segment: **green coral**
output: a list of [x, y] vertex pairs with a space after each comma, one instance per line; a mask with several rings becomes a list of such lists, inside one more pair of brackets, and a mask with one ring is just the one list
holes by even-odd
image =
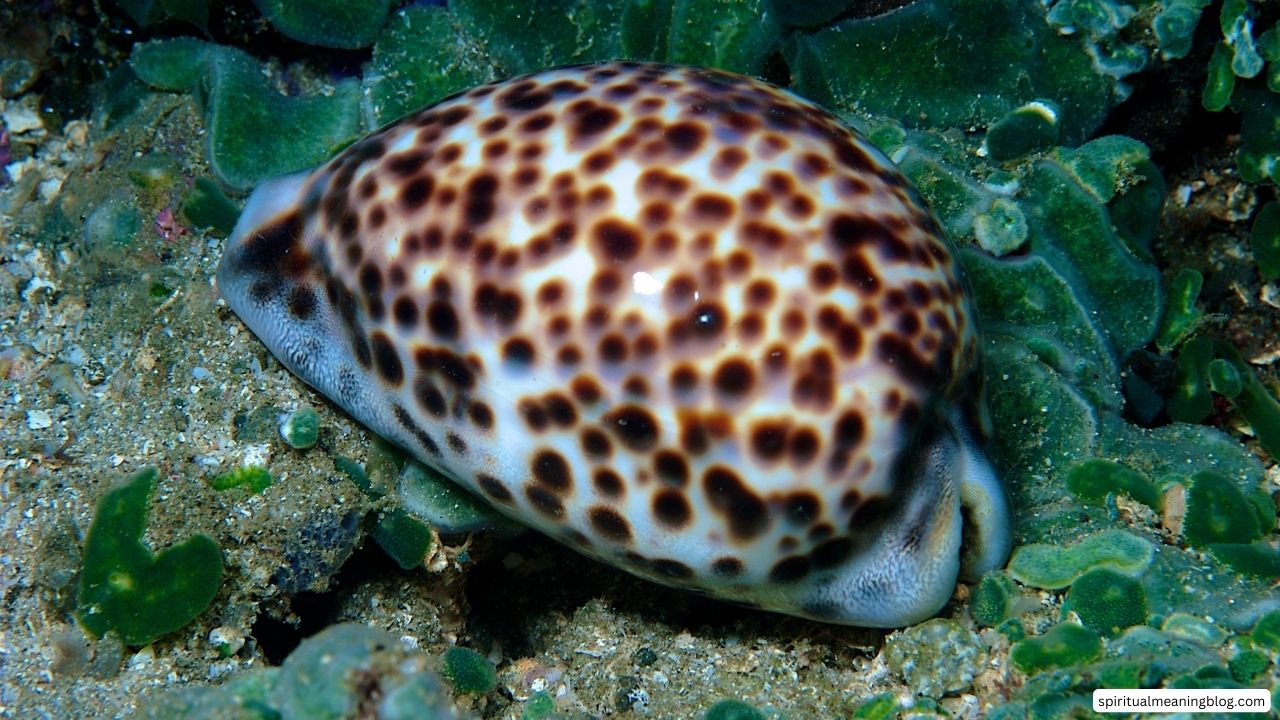
[[482, 655], [471, 649], [459, 646], [454, 646], [446, 650], [441, 659], [441, 673], [452, 685], [456, 693], [467, 695], [486, 695], [496, 687], [496, 674], [493, 664]]
[[1017, 588], [1007, 574], [1001, 571], [993, 571], [984, 575], [972, 591], [970, 602], [970, 610], [975, 620], [980, 624], [988, 626], [997, 626], [1008, 618], [1013, 610], [1013, 605], [1018, 597]]
[[97, 637], [115, 631], [126, 645], [144, 645], [156, 638], [185, 626], [208, 606], [218, 589], [223, 569], [221, 554], [216, 542], [206, 535], [195, 535], [154, 554], [142, 541], [146, 523], [147, 509], [159, 472], [152, 466], [138, 471], [119, 486], [107, 492], [99, 502], [85, 542], [82, 568], [77, 597], [76, 617], [86, 630]]
[[1098, 632], [1104, 636], [1112, 636], [1126, 628], [1144, 623], [1147, 618], [1147, 600], [1141, 584], [1133, 578], [1109, 569], [1101, 568], [1089, 571], [1075, 580], [1069, 588], [1062, 610], [1075, 612], [1084, 626]]

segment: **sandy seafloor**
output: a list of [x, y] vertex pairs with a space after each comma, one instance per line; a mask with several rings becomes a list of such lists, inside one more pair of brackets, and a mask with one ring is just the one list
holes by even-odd
[[[559, 708], [571, 716], [691, 717], [725, 696], [781, 711], [794, 719], [839, 717], [878, 692], [910, 698], [915, 690], [889, 669], [882, 650], [897, 634], [835, 627], [730, 607], [637, 580], [530, 534], [510, 541], [484, 537], [446, 538], [423, 570], [401, 571], [359, 529], [376, 505], [332, 466], [337, 454], [368, 463], [372, 437], [358, 424], [284, 370], [218, 299], [211, 279], [224, 239], [168, 218], [182, 192], [138, 186], [139, 158], [166, 157], [180, 185], [205, 175], [200, 118], [188, 96], [157, 94], [110, 132], [90, 117], [47, 128], [29, 95], [0, 100], [0, 111], [13, 151], [10, 178], [0, 189], [0, 718], [122, 717], [150, 695], [172, 685], [217, 682], [280, 659], [291, 643], [329, 623], [351, 619], [381, 627], [432, 655], [457, 642], [487, 654], [499, 668], [499, 690], [469, 708], [485, 718], [516, 718], [532, 688], [544, 687], [561, 697]], [[157, 548], [197, 531], [211, 534], [221, 545], [228, 574], [210, 608], [188, 626], [140, 649], [87, 639], [73, 619], [80, 546], [97, 498], [125, 475], [147, 464], [162, 469], [146, 537]], [[1232, 176], [1228, 144], [1172, 173], [1158, 253], [1164, 268], [1190, 264], [1214, 269], [1205, 294], [1226, 330], [1260, 372], [1275, 377], [1280, 364], [1280, 286], [1258, 284], [1244, 240], [1255, 190]], [[1010, 696], [1020, 680], [1007, 664], [1008, 639], [975, 625], [960, 601], [943, 610], [980, 639], [982, 651], [960, 660], [973, 678], [939, 702], [953, 716], [974, 718]], [[321, 412], [321, 445], [310, 451], [290, 450], [275, 433], [276, 416], [307, 403]], [[206, 480], [251, 456], [269, 463], [276, 483], [261, 495], [210, 489]], [[121, 243], [85, 221], [110, 203], [132, 204], [141, 214], [141, 230]], [[1050, 593], [1032, 594], [1029, 631], [1056, 623], [1059, 611]], [[247, 640], [232, 657], [221, 659], [211, 633]]]

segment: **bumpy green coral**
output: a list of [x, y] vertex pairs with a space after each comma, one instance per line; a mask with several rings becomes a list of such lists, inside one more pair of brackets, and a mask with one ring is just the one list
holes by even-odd
[[483, 656], [471, 649], [459, 646], [454, 646], [446, 650], [441, 660], [441, 672], [458, 694], [484, 695], [492, 691], [496, 684], [496, 674], [493, 664]]
[[1063, 610], [1076, 612], [1084, 626], [1094, 630], [1105, 636], [1111, 636], [1128, 627], [1144, 623], [1147, 618], [1147, 603], [1145, 593], [1137, 580], [1109, 569], [1102, 568], [1089, 571], [1075, 580], [1067, 594]]
[[157, 468], [149, 467], [138, 471], [121, 485], [107, 492], [99, 502], [85, 542], [83, 562], [77, 598], [77, 617], [83, 627], [97, 637], [114, 630], [127, 645], [143, 645], [160, 636], [183, 627], [207, 607], [218, 590], [223, 568], [220, 551], [215, 541], [206, 535], [195, 535], [158, 553], [152, 553], [141, 540], [146, 524], [147, 507], [159, 474]]
[[1017, 588], [1006, 573], [999, 571], [986, 573], [973, 589], [970, 601], [970, 611], [978, 623], [988, 626], [995, 626], [1007, 619], [1012, 611], [1014, 602], [1018, 596]]

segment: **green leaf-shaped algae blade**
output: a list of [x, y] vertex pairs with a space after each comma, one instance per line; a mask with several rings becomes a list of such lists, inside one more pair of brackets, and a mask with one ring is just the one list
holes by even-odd
[[121, 485], [107, 492], [100, 501], [86, 539], [78, 595], [77, 617], [86, 630], [97, 637], [114, 630], [128, 646], [143, 645], [160, 636], [184, 626], [206, 608], [216, 593], [223, 569], [220, 551], [215, 541], [206, 535], [196, 535], [155, 555], [142, 542], [148, 504], [158, 477], [158, 469], [149, 466], [137, 472]]
[[1060, 589], [1069, 585], [1088, 570], [1096, 568], [1108, 568], [1130, 575], [1136, 574], [1150, 565], [1156, 550], [1149, 541], [1123, 530], [1109, 529], [1091, 536], [1073, 545], [1065, 547], [1052, 544], [1038, 544], [1024, 545], [1016, 550], [1008, 566], [1009, 575], [1023, 584], [1044, 589]]

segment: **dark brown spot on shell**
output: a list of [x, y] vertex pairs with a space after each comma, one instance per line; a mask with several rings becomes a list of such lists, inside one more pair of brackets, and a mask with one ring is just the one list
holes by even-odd
[[601, 536], [616, 543], [622, 544], [631, 543], [632, 533], [629, 523], [614, 509], [604, 506], [594, 506], [588, 510], [588, 519], [594, 531]]
[[747, 541], [753, 539], [766, 530], [768, 526], [768, 515], [766, 505], [737, 474], [734, 470], [726, 466], [718, 465], [707, 470], [703, 477], [703, 490], [712, 509], [725, 518], [729, 525], [730, 533], [736, 541]]
[[604, 424], [617, 438], [625, 446], [634, 451], [645, 452], [650, 451], [657, 442], [659, 434], [658, 420], [646, 409], [637, 405], [624, 405], [606, 414], [602, 419]]
[[811, 565], [808, 557], [796, 555], [785, 558], [777, 563], [770, 569], [769, 581], [780, 584], [789, 584], [797, 582], [805, 577], [811, 571]]
[[749, 363], [741, 359], [730, 359], [721, 364], [717, 369], [713, 378], [713, 383], [717, 391], [725, 398], [740, 398], [751, 393], [755, 383], [755, 374]]
[[525, 488], [526, 497], [537, 511], [556, 521], [560, 521], [564, 515], [564, 505], [560, 498], [542, 485], [530, 485]]
[[311, 317], [319, 304], [314, 290], [307, 286], [299, 285], [291, 289], [287, 298], [287, 305], [289, 313], [298, 320], [305, 321]]
[[494, 420], [494, 416], [493, 412], [488, 405], [480, 401], [473, 401], [468, 408], [468, 415], [472, 423], [477, 427], [483, 430], [490, 430], [493, 426]]
[[383, 381], [393, 386], [399, 386], [404, 380], [404, 369], [398, 353], [391, 339], [382, 332], [374, 332], [370, 338], [372, 355], [377, 372]]
[[723, 557], [714, 561], [712, 565], [712, 573], [721, 577], [736, 577], [742, 574], [745, 569], [743, 562], [737, 558], [729, 557]]
[[510, 491], [496, 478], [491, 475], [483, 473], [479, 473], [476, 477], [477, 483], [484, 493], [495, 500], [504, 503], [510, 503], [513, 497]]
[[606, 497], [613, 499], [621, 498], [625, 492], [625, 483], [619, 475], [611, 469], [597, 469], [593, 474], [593, 484], [597, 491]]
[[654, 516], [660, 524], [670, 529], [680, 529], [685, 527], [689, 522], [692, 516], [692, 510], [688, 501], [682, 492], [672, 489], [663, 489], [654, 495], [652, 509]]

